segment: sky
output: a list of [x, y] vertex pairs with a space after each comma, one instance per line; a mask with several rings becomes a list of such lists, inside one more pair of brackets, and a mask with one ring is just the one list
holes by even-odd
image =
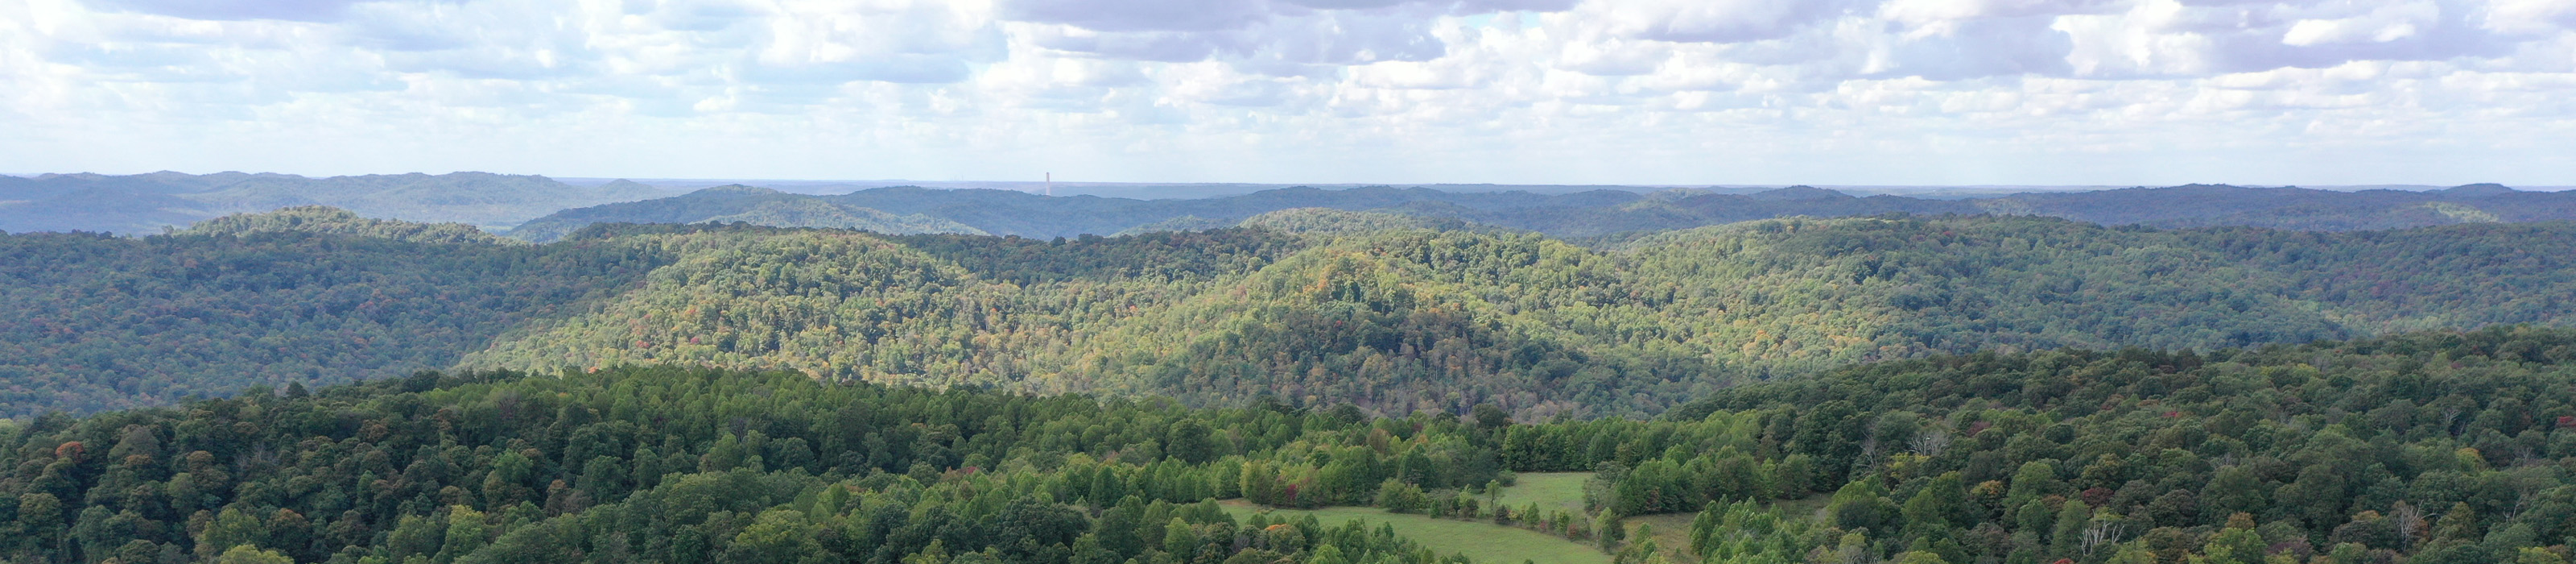
[[1628, 184], [2465, 184], [2576, 185], [2576, 0], [32, 0], [0, 0], [0, 172], [262, 171], [322, 175], [472, 170], [583, 177], [989, 180], [1168, 182]]

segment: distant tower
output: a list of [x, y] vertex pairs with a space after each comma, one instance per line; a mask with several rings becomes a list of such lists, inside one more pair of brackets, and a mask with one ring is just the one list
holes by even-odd
[[1047, 196], [1051, 197], [1053, 196], [1052, 173], [1050, 172], [1045, 173], [1046, 183], [1045, 192]]

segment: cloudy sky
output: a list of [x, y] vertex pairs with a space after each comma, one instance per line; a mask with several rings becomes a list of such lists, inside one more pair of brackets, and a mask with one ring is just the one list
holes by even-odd
[[2576, 0], [0, 0], [0, 172], [278, 171], [307, 175], [468, 170], [576, 176], [968, 180], [1070, 179], [1095, 181], [1901, 184], [2430, 183], [2576, 184]]

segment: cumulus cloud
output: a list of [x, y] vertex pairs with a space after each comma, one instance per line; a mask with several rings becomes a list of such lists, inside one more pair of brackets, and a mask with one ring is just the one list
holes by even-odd
[[[300, 172], [484, 169], [628, 176], [992, 177], [1063, 171], [1105, 179], [1166, 180], [1608, 182], [2098, 182], [2302, 178], [2447, 173], [2443, 180], [2506, 180], [2482, 172], [2558, 179], [2575, 133], [2576, 2], [2565, 0], [1154, 0], [0, 0], [0, 128], [0, 170], [259, 168]], [[2409, 155], [2441, 150], [2444, 166], [2403, 168], [2382, 157], [2349, 167], [2321, 155]]]
[[1786, 37], [1816, 23], [1866, 6], [1867, 0], [1599, 0], [1581, 5], [1580, 16], [1598, 21], [1596, 29], [1612, 36], [1665, 41], [1729, 43]]
[[1271, 15], [1268, 3], [1255, 0], [1004, 0], [1001, 4], [1001, 17], [1011, 20], [1063, 24], [1094, 30], [1114, 32], [1135, 31], [1215, 31], [1241, 29], [1265, 20]]
[[103, 8], [204, 20], [258, 20], [262, 19], [308, 21], [327, 21], [339, 19], [351, 5], [364, 0], [103, 0], [98, 4]]

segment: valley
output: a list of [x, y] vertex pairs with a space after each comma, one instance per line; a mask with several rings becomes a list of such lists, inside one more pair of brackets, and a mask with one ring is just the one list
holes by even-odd
[[0, 558], [25, 562], [435, 564], [502, 562], [1252, 563], [2186, 563], [2560, 562], [2576, 516], [2576, 352], [2576, 225], [2433, 205], [2450, 223], [2383, 229], [2112, 225], [2036, 216], [1883, 214], [1774, 218], [1609, 235], [1566, 234], [1383, 208], [1290, 207], [1249, 215], [1101, 213], [1165, 227], [1036, 238], [915, 209], [900, 213], [751, 189], [690, 194], [686, 213], [559, 226], [540, 242], [466, 223], [412, 223], [318, 205], [222, 216], [162, 234], [0, 233], [0, 336], [0, 464]]
[[2576, 102], [2576, 0], [1679, 0], [476, 0], [0, 0], [0, 564], [2576, 564]]

